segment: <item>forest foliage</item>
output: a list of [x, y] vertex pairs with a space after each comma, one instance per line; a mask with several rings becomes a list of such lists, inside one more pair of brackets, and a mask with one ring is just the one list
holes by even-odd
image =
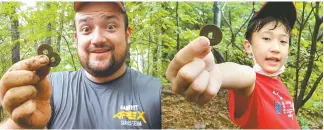
[[[253, 12], [258, 10], [264, 2], [125, 2], [126, 9], [129, 19], [129, 23], [133, 30], [130, 46], [129, 66], [146, 74], [154, 76], [160, 79], [163, 84], [169, 84], [164, 75], [168, 65], [178, 50], [185, 46], [192, 40], [198, 37], [200, 29], [206, 24], [216, 24], [220, 26], [223, 34], [223, 40], [216, 46], [212, 48], [222, 53], [225, 61], [235, 62], [241, 64], [252, 65], [253, 61], [245, 52], [242, 44], [244, 40], [244, 35], [248, 20]], [[75, 41], [73, 37], [75, 30], [73, 4], [72, 2], [37, 2], [32, 4], [28, 4], [23, 2], [0, 2], [0, 77], [4, 74], [11, 65], [15, 62], [37, 55], [36, 49], [40, 44], [47, 43], [53, 47], [55, 52], [59, 53], [62, 60], [59, 66], [52, 68], [51, 72], [60, 71], [75, 71], [81, 67], [78, 58], [76, 50]], [[298, 14], [298, 19], [293, 30], [292, 42], [285, 72], [281, 76], [282, 80], [286, 85], [294, 99], [296, 112], [298, 112], [298, 119], [302, 126], [306, 127], [311, 124], [314, 120], [322, 120], [323, 100], [323, 84], [322, 80], [323, 74], [323, 2], [295, 2]], [[2, 111], [2, 120], [4, 115]]]

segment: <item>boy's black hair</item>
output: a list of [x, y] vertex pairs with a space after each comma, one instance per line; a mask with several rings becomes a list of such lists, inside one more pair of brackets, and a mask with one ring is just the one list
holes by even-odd
[[[278, 27], [279, 23], [280, 23], [285, 26], [286, 30], [285, 30], [289, 35], [290, 36], [292, 29], [289, 25], [289, 23], [286, 18], [282, 17], [281, 18], [271, 17], [272, 16], [268, 17], [256, 19], [250, 22], [250, 23], [246, 30], [245, 37], [247, 40], [251, 42], [253, 32], [257, 32], [261, 30], [266, 24], [271, 22], [275, 22], [275, 24], [273, 28], [271, 29], [274, 29]], [[289, 43], [290, 45], [290, 40]]]
[[[266, 24], [271, 22], [275, 22], [274, 30], [277, 27], [279, 23], [282, 23], [286, 28], [286, 32], [290, 35], [296, 20], [297, 14], [295, 6], [292, 2], [266, 2], [260, 9], [259, 11], [255, 13], [249, 22], [246, 30], [245, 37], [245, 38], [251, 42], [252, 33], [258, 31], [263, 28]], [[289, 39], [289, 45], [291, 42], [291, 36]]]

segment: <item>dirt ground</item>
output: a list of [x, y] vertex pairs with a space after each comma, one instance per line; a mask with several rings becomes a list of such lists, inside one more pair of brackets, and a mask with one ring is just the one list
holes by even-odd
[[168, 90], [164, 90], [162, 94], [162, 129], [177, 129], [181, 128], [194, 129], [228, 129], [239, 128], [238, 126], [232, 123], [229, 117], [228, 111], [227, 100], [227, 90], [221, 90], [218, 94], [217, 99], [215, 99], [211, 102], [202, 106], [186, 101], [183, 97], [173, 94]]

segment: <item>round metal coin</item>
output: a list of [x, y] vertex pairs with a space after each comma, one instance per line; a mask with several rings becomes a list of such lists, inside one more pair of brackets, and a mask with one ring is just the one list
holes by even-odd
[[[210, 45], [212, 46], [216, 45], [221, 42], [222, 38], [222, 33], [220, 29], [215, 25], [211, 24], [207, 24], [209, 25], [206, 25], [202, 28], [200, 32], [200, 36], [206, 36], [210, 41]], [[212, 35], [209, 35], [210, 34]]]

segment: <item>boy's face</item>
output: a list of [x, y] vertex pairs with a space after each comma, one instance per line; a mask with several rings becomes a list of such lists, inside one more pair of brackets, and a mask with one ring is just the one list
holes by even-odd
[[265, 72], [270, 73], [274, 73], [278, 71], [284, 64], [288, 57], [289, 49], [289, 35], [287, 31], [286, 32], [286, 28], [282, 23], [278, 23], [278, 25], [274, 30], [275, 24], [275, 22], [270, 22], [263, 26], [263, 28], [259, 31], [253, 32], [251, 42], [252, 42], [252, 46], [248, 47], [247, 52], [251, 54], [253, 50], [253, 53], [255, 58], [257, 63], [258, 63]]

